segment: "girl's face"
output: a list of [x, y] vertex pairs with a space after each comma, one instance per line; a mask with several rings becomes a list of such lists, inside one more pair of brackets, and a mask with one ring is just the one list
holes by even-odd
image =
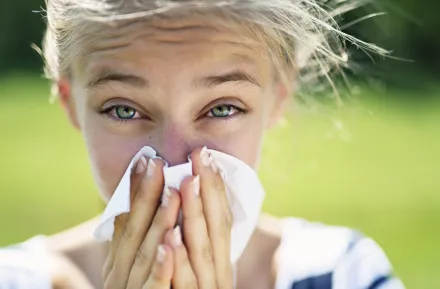
[[264, 131], [281, 115], [283, 104], [287, 98], [287, 90], [276, 79], [272, 64], [262, 52], [261, 43], [249, 37], [238, 26], [234, 31], [212, 26], [207, 23], [189, 19], [168, 21], [137, 22], [101, 31], [86, 49], [85, 56], [73, 64], [70, 81], [63, 79], [59, 81], [60, 94], [71, 122], [82, 131], [90, 157], [93, 173], [99, 189], [106, 200], [110, 198], [134, 154], [145, 145], [151, 146], [170, 166], [187, 162], [187, 157], [193, 149], [203, 146], [233, 155], [256, 169], [258, 165]]

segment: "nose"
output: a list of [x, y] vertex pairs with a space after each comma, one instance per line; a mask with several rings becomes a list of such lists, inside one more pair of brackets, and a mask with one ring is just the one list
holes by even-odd
[[163, 126], [157, 133], [157, 137], [154, 143], [155, 143], [153, 147], [156, 151], [158, 156], [165, 160], [170, 166], [172, 166], [188, 162], [188, 156], [197, 146], [197, 142], [194, 135], [188, 127], [177, 123], [170, 123]]

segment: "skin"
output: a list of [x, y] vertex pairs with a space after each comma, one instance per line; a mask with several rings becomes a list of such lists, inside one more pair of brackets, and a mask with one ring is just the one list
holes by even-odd
[[[206, 168], [200, 155], [203, 146], [233, 155], [257, 170], [264, 134], [281, 116], [291, 90], [279, 81], [272, 64], [264, 54], [261, 42], [251, 37], [238, 25], [232, 30], [198, 19], [186, 18], [135, 22], [116, 28], [104, 28], [92, 43], [83, 47], [85, 55], [72, 64], [70, 78], [62, 77], [58, 83], [62, 105], [70, 121], [82, 133], [90, 157], [92, 169], [99, 191], [106, 201], [110, 198], [134, 154], [145, 145], [152, 146], [170, 166], [186, 162], [189, 154], [194, 162], [193, 172], [200, 177], [200, 197], [193, 197], [194, 176], [185, 180], [178, 191], [173, 191], [167, 207], [157, 207], [163, 186], [162, 163], [156, 159], [154, 179], [145, 177], [148, 170], [143, 163], [131, 179], [137, 190], [132, 192], [133, 212], [117, 220], [114, 241], [107, 247], [89, 240], [65, 237], [82, 235], [93, 228], [96, 220], [55, 236], [51, 240], [55, 252], [84, 273], [84, 279], [97, 288], [142, 288], [168, 288], [172, 284], [174, 288], [232, 288], [232, 268], [229, 262], [229, 247], [230, 215], [221, 178], [215, 169], [215, 160]], [[278, 228], [275, 220], [263, 218], [238, 265], [238, 288], [273, 288], [271, 267], [279, 239], [278, 233], [265, 228]], [[184, 212], [183, 244], [177, 245], [173, 229], [180, 206]], [[73, 282], [68, 269], [53, 274], [63, 276], [65, 283]], [[120, 112], [124, 112], [131, 118], [122, 121]], [[95, 257], [92, 261], [86, 257], [91, 251]], [[101, 280], [97, 268], [103, 268]], [[156, 258], [161, 243], [160, 260]]]

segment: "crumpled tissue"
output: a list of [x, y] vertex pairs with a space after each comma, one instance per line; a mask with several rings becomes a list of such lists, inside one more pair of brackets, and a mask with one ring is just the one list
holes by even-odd
[[[231, 248], [230, 257], [231, 263], [237, 262], [250, 239], [258, 221], [263, 201], [265, 196], [265, 192], [255, 171], [245, 163], [234, 157], [224, 153], [213, 150], [208, 150], [213, 156], [220, 171], [225, 184], [226, 192], [233, 217], [233, 222], [231, 234]], [[153, 148], [146, 146], [141, 149], [133, 158], [128, 167], [108, 204], [94, 233], [95, 239], [102, 242], [111, 241], [113, 236], [115, 216], [130, 212], [130, 176], [140, 157], [143, 156], [149, 158], [159, 158]], [[183, 179], [188, 176], [192, 176], [192, 165], [191, 160], [188, 156], [188, 162], [183, 164], [169, 167], [167, 163], [163, 169], [165, 184], [166, 186], [178, 189]]]

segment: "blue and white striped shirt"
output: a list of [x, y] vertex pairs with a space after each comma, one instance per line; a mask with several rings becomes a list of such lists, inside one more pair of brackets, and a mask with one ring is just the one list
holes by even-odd
[[290, 218], [284, 220], [282, 242], [278, 254], [278, 274], [275, 289], [404, 289], [402, 282], [393, 275], [392, 266], [382, 249], [372, 240], [349, 228], [328, 226], [299, 219]]

